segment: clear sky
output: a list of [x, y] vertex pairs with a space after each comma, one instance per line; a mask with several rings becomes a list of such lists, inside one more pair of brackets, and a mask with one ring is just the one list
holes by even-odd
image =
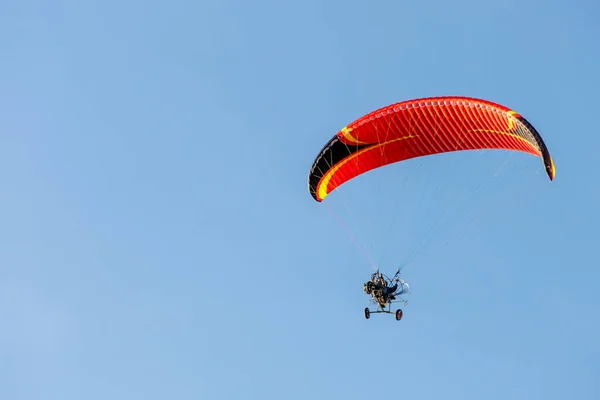
[[[599, 247], [598, 124], [600, 6], [595, 0], [499, 1], [241, 1], [22, 1], [0, 2], [0, 398], [8, 400], [293, 399], [364, 399], [374, 395], [415, 399], [600, 399]], [[499, 152], [437, 157], [385, 168], [359, 178], [318, 204], [308, 194], [306, 178], [315, 155], [336, 131], [367, 112], [398, 101], [437, 95], [469, 95], [501, 103], [525, 115], [542, 134], [556, 162], [556, 180], [549, 183], [538, 158]], [[400, 323], [388, 315], [362, 316], [368, 300], [361, 287], [373, 270], [342, 227], [347, 227], [387, 274], [410, 259], [402, 273], [413, 292]], [[407, 257], [447, 204], [453, 206], [417, 257]]]

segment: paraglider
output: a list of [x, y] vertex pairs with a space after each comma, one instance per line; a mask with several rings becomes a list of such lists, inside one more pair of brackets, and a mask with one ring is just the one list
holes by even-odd
[[[555, 167], [546, 145], [537, 130], [520, 114], [504, 106], [483, 99], [455, 96], [443, 96], [408, 100], [384, 107], [365, 115], [341, 129], [320, 150], [311, 167], [308, 176], [308, 190], [313, 199], [320, 203], [332, 192], [349, 181], [372, 170], [391, 164], [415, 158], [444, 153], [472, 150], [506, 150], [530, 154], [541, 159], [545, 171], [551, 182], [555, 177]], [[392, 282], [370, 281], [364, 284], [364, 291], [379, 305], [379, 312], [392, 312], [384, 310], [397, 294], [395, 290], [384, 294], [384, 290], [395, 289]], [[402, 319], [402, 310], [397, 310], [396, 319]], [[364, 317], [369, 318], [371, 312], [367, 307]]]

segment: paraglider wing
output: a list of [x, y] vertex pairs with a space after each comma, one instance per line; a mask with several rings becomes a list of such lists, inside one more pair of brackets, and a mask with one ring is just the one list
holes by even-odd
[[366, 115], [343, 128], [323, 147], [313, 164], [308, 177], [309, 192], [316, 201], [320, 202], [332, 191], [346, 182], [373, 169], [412, 158], [454, 151], [491, 149], [503, 149], [528, 153], [541, 158], [550, 180], [554, 180], [555, 170], [552, 159], [541, 137], [533, 126], [519, 114], [503, 106], [484, 100], [465, 97], [434, 97], [405, 101], [385, 107]]

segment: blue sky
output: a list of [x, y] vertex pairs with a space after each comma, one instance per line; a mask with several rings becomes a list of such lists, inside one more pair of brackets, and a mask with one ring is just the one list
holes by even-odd
[[[597, 296], [600, 192], [597, 186], [597, 117], [600, 59], [598, 47], [600, 8], [594, 1], [497, 2], [347, 1], [224, 1], [216, 2], [170, 1], [28, 1], [0, 3], [0, 329], [0, 399], [246, 399], [369, 398], [373, 393], [415, 399], [597, 399], [600, 395], [600, 325]], [[556, 161], [557, 179], [550, 184], [535, 157], [490, 153], [441, 157], [385, 168], [355, 180], [318, 205], [308, 194], [305, 177], [318, 150], [338, 129], [371, 110], [399, 101], [438, 94], [482, 97], [517, 109], [539, 129]], [[368, 303], [361, 286], [373, 270], [330, 212], [338, 214], [385, 272], [393, 272], [448, 203], [451, 210], [422, 251], [402, 270], [413, 291], [402, 322], [379, 315], [365, 321], [362, 311]]]

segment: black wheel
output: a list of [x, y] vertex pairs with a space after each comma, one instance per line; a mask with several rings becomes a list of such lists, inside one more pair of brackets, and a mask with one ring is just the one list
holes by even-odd
[[369, 319], [370, 317], [370, 311], [368, 307], [366, 309], [365, 307], [364, 314], [366, 319]]
[[395, 314], [395, 317], [397, 321], [400, 321], [402, 319], [403, 315], [403, 311], [400, 309], [398, 309]]

